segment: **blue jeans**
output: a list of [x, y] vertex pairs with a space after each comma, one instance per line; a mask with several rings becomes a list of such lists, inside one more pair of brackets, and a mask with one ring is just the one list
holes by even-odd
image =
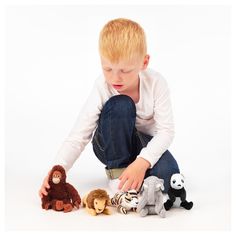
[[[118, 95], [112, 97], [105, 103], [100, 115], [97, 128], [92, 140], [93, 148], [95, 154], [101, 162], [105, 165], [107, 169], [124, 168], [133, 162], [143, 147], [145, 147], [152, 138], [152, 136], [142, 133], [135, 128], [136, 112], [136, 108], [133, 101], [129, 96], [123, 95]], [[145, 178], [149, 176], [156, 176], [164, 180], [164, 185], [165, 189], [164, 192], [168, 192], [171, 175], [175, 173], [179, 173], [179, 168], [177, 162], [168, 150], [166, 150], [154, 166], [146, 171]]]

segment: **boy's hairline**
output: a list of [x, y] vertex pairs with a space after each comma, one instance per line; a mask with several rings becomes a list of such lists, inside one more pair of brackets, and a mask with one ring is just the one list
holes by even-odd
[[119, 55], [114, 58], [113, 56], [113, 58], [103, 54], [100, 52], [99, 51], [100, 58], [102, 58], [109, 61], [109, 62], [114, 63], [119, 63], [121, 61], [127, 61], [140, 60], [140, 61], [144, 59], [146, 55], [147, 55], [149, 54], [145, 53], [141, 55], [140, 53], [135, 53], [131, 55], [133, 56], [126, 56], [128, 57], [123, 56], [119, 56]]

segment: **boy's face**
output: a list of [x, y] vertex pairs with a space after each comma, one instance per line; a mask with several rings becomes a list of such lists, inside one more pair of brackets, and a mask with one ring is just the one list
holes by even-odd
[[140, 59], [140, 57], [135, 58], [132, 60], [122, 60], [117, 63], [112, 63], [107, 59], [103, 57], [101, 57], [101, 62], [104, 75], [107, 83], [110, 85], [120, 93], [132, 93], [137, 87], [139, 83], [139, 72], [147, 68], [149, 60], [149, 55], [147, 55], [142, 59]]

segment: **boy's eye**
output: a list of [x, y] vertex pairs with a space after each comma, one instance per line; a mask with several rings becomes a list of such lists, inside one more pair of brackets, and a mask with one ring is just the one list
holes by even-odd
[[109, 72], [113, 69], [108, 68], [104, 68], [104, 70], [107, 72]]
[[122, 73], [128, 73], [132, 71], [133, 70], [121, 70]]

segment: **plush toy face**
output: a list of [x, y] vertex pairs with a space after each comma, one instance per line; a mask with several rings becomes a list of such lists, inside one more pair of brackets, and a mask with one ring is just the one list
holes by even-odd
[[54, 171], [52, 175], [52, 182], [55, 184], [59, 184], [61, 180], [62, 176], [62, 173], [61, 172], [57, 170], [58, 171]]
[[178, 190], [183, 188], [184, 186], [184, 176], [180, 174], [173, 174], [171, 177], [171, 179], [170, 184], [173, 189], [177, 189]]
[[106, 199], [99, 199], [95, 198], [94, 201], [94, 208], [97, 214], [102, 213], [104, 210], [106, 206]]
[[49, 184], [65, 184], [66, 182], [66, 175], [65, 170], [62, 166], [58, 165], [57, 165], [53, 167], [50, 173], [49, 180]]

